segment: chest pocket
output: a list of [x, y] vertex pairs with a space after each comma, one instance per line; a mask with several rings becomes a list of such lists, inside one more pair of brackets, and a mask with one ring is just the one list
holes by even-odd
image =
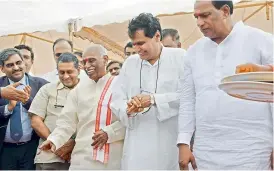
[[49, 99], [49, 103], [47, 107], [48, 110], [51, 111], [56, 111], [56, 113], [61, 114], [62, 110], [64, 107], [66, 102], [66, 98], [65, 97], [57, 96], [58, 97], [54, 96], [51, 96]]

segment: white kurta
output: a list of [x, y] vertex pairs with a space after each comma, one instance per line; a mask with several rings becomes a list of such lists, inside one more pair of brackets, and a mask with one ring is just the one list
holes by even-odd
[[[179, 80], [183, 73], [183, 62], [184, 50], [171, 48], [163, 48], [160, 56], [158, 78], [158, 86], [156, 94], [154, 94], [156, 105], [151, 108], [146, 114], [140, 114], [133, 118], [128, 118], [126, 111], [126, 102], [134, 96], [140, 94], [140, 78], [141, 60], [137, 54], [127, 59], [120, 74], [115, 86], [114, 85], [111, 107], [113, 111], [127, 127], [122, 163], [122, 169], [128, 170], [131, 169], [178, 169], [178, 148], [176, 147], [177, 127], [177, 120], [179, 109], [179, 98], [176, 92], [178, 87]], [[153, 65], [146, 61], [143, 61], [141, 75], [142, 83], [141, 88], [153, 94], [155, 90], [158, 65], [158, 61]]]
[[270, 155], [273, 148], [273, 121], [270, 104], [266, 103], [243, 100], [231, 97], [219, 89], [218, 86], [222, 78], [234, 74], [237, 65], [246, 63], [269, 64], [273, 64], [273, 36], [262, 31], [245, 25], [239, 21], [234, 27], [232, 31], [226, 39], [218, 45], [209, 39], [204, 37], [197, 41], [187, 52], [185, 61], [183, 85], [181, 88], [180, 102], [179, 129], [178, 143], [189, 144], [193, 132], [196, 126], [194, 149], [194, 153], [199, 170], [203, 169], [216, 170], [222, 169], [237, 170], [243, 169], [249, 170], [266, 170], [270, 168]]
[[56, 123], [56, 127], [47, 139], [51, 141], [55, 144], [57, 149], [67, 142], [72, 135], [77, 129], [76, 144], [72, 153], [70, 170], [87, 170], [100, 169], [98, 170], [112, 169], [116, 170], [120, 169], [121, 158], [122, 156], [123, 141], [125, 134], [125, 130], [122, 124], [116, 119], [115, 115], [113, 115], [112, 120], [112, 124], [102, 129], [107, 133], [109, 138], [107, 143], [110, 143], [109, 162], [105, 165], [98, 161], [94, 161], [92, 157], [93, 155], [93, 148], [91, 145], [93, 141], [92, 138], [94, 134], [95, 129], [96, 117], [96, 113], [99, 100], [104, 87], [110, 77], [108, 74], [103, 77], [97, 83], [90, 79], [82, 80], [79, 83], [69, 94], [64, 109], [63, 107], [62, 113], [58, 119]]

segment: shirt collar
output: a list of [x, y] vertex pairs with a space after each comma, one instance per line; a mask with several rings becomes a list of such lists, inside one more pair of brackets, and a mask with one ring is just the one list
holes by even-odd
[[[97, 83], [103, 82], [106, 82], [104, 81], [108, 79], [112, 76], [111, 75], [107, 73], [108, 74], [106, 74], [97, 81]], [[95, 83], [96, 83], [94, 80], [91, 80]]]
[[[244, 28], [245, 25], [244, 24], [242, 21], [240, 21], [235, 24], [234, 25], [230, 33], [229, 34], [220, 44], [223, 44], [228, 41]], [[216, 43], [209, 38], [207, 36], [208, 41], [209, 40], [213, 43], [217, 45], [217, 43]]]
[[[24, 85], [26, 86], [26, 75], [24, 73], [24, 76], [19, 82]], [[11, 81], [13, 80], [8, 79], [10, 84], [14, 84], [16, 82]]]
[[165, 54], [166, 46], [165, 48], [162, 44], [162, 50], [160, 54], [160, 58], [152, 65], [146, 60], [145, 61], [144, 59], [142, 64], [153, 66], [157, 66], [158, 64], [158, 60], [160, 60], [159, 63], [161, 63], [161, 59], [163, 59]]
[[234, 35], [238, 32], [242, 30], [240, 29], [243, 29], [245, 25], [244, 24], [242, 21], [237, 22], [233, 27], [232, 30], [225, 40], [228, 39]]
[[57, 90], [60, 90], [64, 88], [68, 88], [65, 86], [63, 86], [65, 85], [61, 82], [59, 80], [57, 83]]

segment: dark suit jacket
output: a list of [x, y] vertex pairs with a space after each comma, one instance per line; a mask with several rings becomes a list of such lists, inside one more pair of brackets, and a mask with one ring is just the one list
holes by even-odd
[[[29, 76], [31, 75], [25, 74], [28, 76], [29, 80], [29, 85], [31, 88], [31, 96], [25, 105], [23, 105], [24, 108], [28, 110], [29, 109], [33, 99], [41, 87], [47, 83], [48, 83], [47, 81], [41, 78], [35, 77]], [[2, 147], [6, 132], [7, 127], [10, 117], [10, 115], [7, 117], [4, 116], [5, 104], [6, 106], [9, 102], [8, 100], [4, 99], [0, 99], [0, 150], [1, 152]], [[0, 87], [4, 87], [9, 85], [9, 82], [7, 77], [5, 76], [1, 77], [0, 78]], [[37, 140], [37, 144], [39, 139], [34, 130], [33, 133], [32, 140]]]

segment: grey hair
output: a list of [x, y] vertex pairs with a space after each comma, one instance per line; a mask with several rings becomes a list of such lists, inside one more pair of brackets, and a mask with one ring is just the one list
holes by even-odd
[[66, 52], [67, 53], [62, 53], [57, 60], [57, 67], [58, 69], [58, 64], [61, 63], [68, 63], [73, 62], [74, 64], [74, 66], [77, 70], [79, 66], [79, 62], [77, 58], [74, 54]]
[[176, 41], [179, 41], [180, 40], [180, 36], [179, 35], [178, 30], [170, 28], [166, 29], [165, 28], [162, 32], [163, 36], [164, 39], [166, 36], [171, 36], [171, 37], [176, 39]]
[[17, 54], [18, 55], [19, 55], [23, 62], [23, 58], [19, 50], [18, 50], [14, 48], [8, 48], [3, 50], [0, 52], [0, 65], [3, 66], [4, 66], [4, 62], [7, 60], [8, 60], [9, 57]]
[[107, 56], [107, 51], [102, 45], [98, 44], [94, 44], [89, 46], [84, 50], [83, 55], [84, 56], [87, 52], [91, 51], [93, 52], [97, 52], [101, 55], [99, 56]]

